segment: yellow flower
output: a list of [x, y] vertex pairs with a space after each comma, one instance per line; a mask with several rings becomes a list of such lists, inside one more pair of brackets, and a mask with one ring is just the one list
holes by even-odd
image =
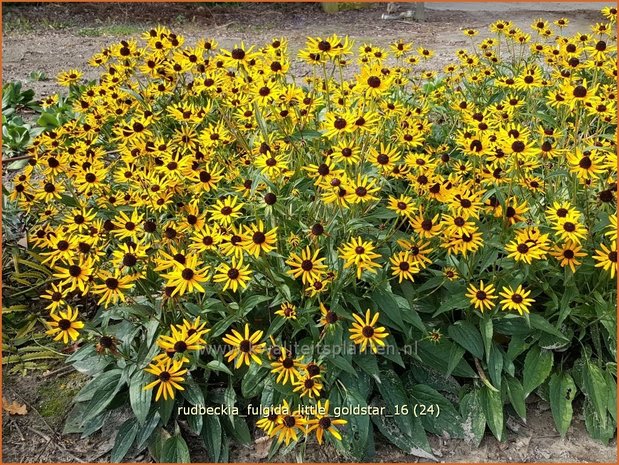
[[229, 266], [226, 262], [221, 263], [212, 281], [219, 283], [224, 282], [223, 292], [229, 288], [235, 293], [240, 286], [244, 290], [251, 279], [252, 273], [248, 266], [250, 265], [243, 266], [243, 259], [232, 258], [231, 264]]
[[274, 313], [280, 316], [281, 316], [285, 319], [287, 319], [296, 320], [297, 316], [296, 307], [295, 305], [290, 303], [291, 302], [285, 302], [281, 304], [280, 309]]
[[278, 436], [278, 443], [284, 442], [287, 446], [292, 441], [298, 441], [299, 437], [299, 433], [303, 432], [307, 421], [297, 412], [293, 412], [287, 401], [284, 400], [278, 424], [272, 430], [270, 434], [271, 437]]
[[409, 252], [405, 251], [406, 252], [399, 252], [390, 258], [392, 273], [394, 276], [398, 277], [398, 282], [402, 283], [402, 280], [407, 279], [414, 282], [414, 274], [420, 273], [417, 264], [413, 260]]
[[302, 251], [300, 256], [295, 253], [291, 253], [289, 259], [285, 262], [293, 269], [288, 271], [288, 274], [290, 274], [295, 278], [301, 277], [303, 284], [308, 284], [314, 281], [320, 281], [326, 270], [326, 266], [322, 263], [326, 258], [318, 258], [321, 249], [316, 249], [313, 253], [308, 246]]
[[243, 364], [249, 366], [252, 360], [261, 366], [262, 362], [259, 356], [265, 351], [266, 343], [259, 342], [263, 335], [263, 331], [259, 330], [250, 335], [249, 323], [245, 327], [244, 335], [233, 329], [231, 330], [231, 334], [228, 334], [221, 339], [233, 348], [225, 354], [229, 363], [236, 358], [235, 368], [239, 368]]
[[369, 345], [369, 347], [373, 353], [377, 353], [377, 346], [385, 346], [383, 339], [387, 338], [389, 334], [385, 328], [380, 326], [376, 327], [380, 313], [378, 312], [372, 316], [370, 310], [368, 309], [365, 315], [365, 320], [357, 314], [352, 315], [355, 320], [349, 330], [351, 334], [350, 339], [356, 344], [361, 345], [361, 352], [365, 352]]
[[67, 87], [78, 82], [82, 77], [83, 73], [76, 69], [70, 69], [72, 70], [65, 71], [58, 74], [57, 79], [59, 85]]
[[595, 267], [603, 268], [606, 271], [610, 273], [611, 279], [615, 277], [615, 273], [617, 272], [617, 247], [616, 242], [611, 242], [610, 250], [605, 244], [600, 244], [601, 250], [599, 249], [595, 250], [596, 254], [593, 257], [596, 262]]
[[369, 241], [364, 241], [361, 237], [357, 237], [342, 246], [339, 250], [339, 256], [345, 261], [344, 268], [348, 268], [355, 264], [357, 278], [360, 279], [364, 270], [367, 270], [372, 273], [376, 273], [375, 267], [379, 269], [380, 265], [372, 260], [381, 257], [379, 254], [374, 253], [375, 246]]
[[525, 291], [521, 284], [514, 291], [511, 286], [503, 287], [502, 292], [498, 293], [505, 298], [499, 302], [504, 310], [516, 310], [521, 315], [528, 313], [532, 303], [534, 303], [534, 299], [528, 297], [532, 291]]
[[336, 426], [348, 424], [348, 421], [340, 418], [331, 418], [329, 415], [329, 400], [325, 400], [324, 406], [319, 399], [316, 406], [316, 413], [315, 418], [309, 421], [307, 425], [307, 432], [316, 431], [316, 437], [319, 444], [323, 444], [323, 438], [326, 432], [333, 436], [336, 440], [340, 441], [343, 439]]
[[469, 297], [471, 304], [482, 312], [492, 309], [494, 306], [494, 301], [497, 297], [495, 294], [495, 288], [492, 284], [484, 285], [483, 279], [477, 288], [474, 284], [469, 284], [467, 297]]
[[166, 286], [174, 288], [171, 296], [178, 294], [183, 295], [187, 292], [205, 292], [204, 287], [201, 285], [208, 280], [208, 266], [202, 266], [197, 255], [191, 255], [183, 259], [182, 264], [176, 261], [172, 261], [173, 268], [171, 272], [162, 276], [167, 279]]
[[253, 224], [249, 226], [245, 226], [245, 239], [242, 244], [244, 249], [251, 255], [258, 257], [261, 252], [268, 253], [275, 249], [275, 245], [277, 240], [277, 227], [274, 228], [267, 232], [264, 227], [262, 220], [259, 220], [257, 224]]
[[157, 379], [143, 388], [143, 390], [149, 390], [159, 385], [154, 401], [158, 401], [163, 394], [163, 400], [174, 399], [175, 395], [174, 389], [185, 390], [179, 383], [184, 381], [183, 375], [187, 373], [187, 369], [182, 369], [183, 361], [174, 361], [170, 359], [164, 361], [160, 361], [155, 364], [151, 363], [144, 371], [156, 375]]
[[68, 305], [66, 311], [60, 311], [50, 314], [52, 321], [47, 323], [49, 328], [46, 332], [47, 335], [54, 336], [55, 341], [63, 340], [63, 343], [67, 344], [69, 340], [76, 341], [79, 336], [79, 332], [77, 330], [84, 327], [84, 323], [77, 320], [79, 312]]

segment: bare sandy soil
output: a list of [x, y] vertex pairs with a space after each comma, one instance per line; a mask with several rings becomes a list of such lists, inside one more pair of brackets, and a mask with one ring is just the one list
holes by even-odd
[[[69, 68], [85, 68], [86, 61], [103, 47], [127, 37], [138, 37], [145, 28], [161, 23], [171, 27], [192, 43], [202, 37], [213, 37], [225, 48], [244, 40], [245, 44], [263, 44], [274, 37], [285, 36], [293, 53], [303, 47], [307, 36], [348, 35], [360, 45], [366, 41], [385, 46], [400, 37], [437, 52], [430, 66], [437, 69], [453, 59], [455, 50], [471, 45], [459, 30], [470, 27], [482, 30], [499, 18], [511, 20], [525, 31], [538, 16], [551, 21], [563, 16], [571, 20], [567, 33], [587, 31], [591, 22], [602, 21], [596, 11], [570, 10], [556, 12], [526, 11], [505, 12], [495, 11], [428, 11], [424, 22], [405, 20], [386, 21], [379, 19], [386, 10], [384, 5], [326, 15], [317, 4], [163, 4], [151, 5], [129, 4], [40, 4], [28, 5], [3, 5], [3, 52], [2, 63], [3, 81], [21, 81], [35, 90], [38, 98], [60, 91], [54, 80], [56, 73]], [[27, 405], [28, 413], [23, 416], [3, 415], [3, 458], [5, 462], [55, 462], [108, 461], [116, 430], [125, 418], [122, 413], [110, 418], [103, 431], [87, 439], [80, 439], [79, 435], [59, 435], [70, 405], [54, 399], [50, 406], [50, 391], [66, 399], [80, 386], [81, 379], [64, 374], [49, 376], [38, 374], [24, 378], [4, 376], [3, 396]], [[556, 434], [548, 405], [541, 401], [529, 403], [529, 419], [526, 425], [510, 421], [511, 429], [506, 442], [500, 443], [488, 435], [477, 449], [462, 441], [431, 437], [431, 443], [437, 456], [445, 462], [616, 462], [616, 441], [607, 447], [589, 438], [582, 418], [576, 418], [565, 440]], [[418, 462], [418, 458], [402, 454], [384, 441], [377, 441], [377, 458], [384, 462]], [[252, 447], [235, 449], [230, 456], [233, 461], [262, 461], [259, 444]], [[306, 461], [341, 461], [336, 452], [327, 448], [307, 448], [312, 451]], [[194, 461], [208, 460], [196, 437], [190, 443]], [[126, 457], [134, 462], [150, 461], [147, 454]], [[49, 80], [32, 80], [32, 71], [42, 71]], [[297, 76], [307, 72], [303, 65], [295, 64], [292, 71]], [[87, 69], [86, 78], [96, 78], [96, 72]], [[294, 457], [279, 457], [283, 461], [294, 461]]]
[[[561, 12], [525, 11], [449, 11], [427, 10], [424, 21], [418, 22], [411, 19], [381, 20], [381, 15], [386, 12], [386, 5], [377, 5], [361, 9], [351, 9], [332, 14], [325, 14], [318, 4], [254, 4], [212, 5], [204, 4], [157, 4], [151, 7], [140, 4], [65, 4], [5, 5], [3, 9], [3, 51], [2, 68], [4, 81], [22, 81], [35, 90], [38, 98], [59, 91], [53, 78], [61, 71], [71, 68], [85, 69], [85, 78], [90, 79], [97, 77], [96, 70], [86, 67], [85, 63], [94, 54], [104, 47], [127, 37], [137, 37], [148, 27], [163, 23], [186, 37], [189, 44], [203, 37], [214, 37], [224, 49], [240, 42], [262, 45], [279, 35], [288, 38], [290, 51], [294, 54], [304, 46], [307, 36], [323, 36], [332, 34], [349, 35], [357, 45], [368, 42], [383, 46], [401, 38], [413, 42], [415, 46], [431, 48], [436, 54], [427, 65], [440, 70], [445, 63], [452, 61], [456, 50], [470, 46], [470, 41], [459, 30], [470, 27], [480, 29], [482, 38], [487, 27], [498, 19], [509, 19], [524, 30], [531, 32], [530, 25], [536, 18], [542, 17], [551, 21], [565, 15], [571, 20], [566, 34], [586, 31], [593, 22], [602, 20], [597, 11], [573, 9]], [[33, 81], [29, 75], [34, 71], [43, 71], [49, 80]], [[298, 62], [291, 71], [298, 76], [308, 71]], [[400, 11], [408, 7], [402, 4]]]

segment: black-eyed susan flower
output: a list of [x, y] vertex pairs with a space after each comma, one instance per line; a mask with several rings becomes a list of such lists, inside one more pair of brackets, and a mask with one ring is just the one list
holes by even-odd
[[385, 328], [381, 326], [377, 326], [377, 324], [380, 313], [376, 312], [373, 316], [368, 308], [365, 314], [365, 319], [356, 314], [352, 315], [354, 320], [349, 330], [350, 334], [349, 338], [356, 344], [360, 346], [361, 352], [365, 352], [368, 348], [374, 353], [378, 352], [377, 346], [385, 346], [385, 341], [383, 340], [389, 336], [389, 334]]
[[275, 314], [287, 319], [295, 320], [297, 317], [297, 309], [295, 305], [289, 302], [283, 302], [280, 307], [275, 313]]
[[277, 226], [268, 231], [264, 227], [262, 220], [259, 220], [258, 222], [245, 227], [245, 238], [241, 246], [252, 256], [257, 257], [262, 253], [266, 254], [275, 249], [275, 245], [277, 241]]
[[287, 401], [284, 400], [279, 419], [279, 423], [274, 427], [270, 433], [271, 437], [277, 437], [277, 442], [279, 443], [283, 442], [287, 445], [292, 441], [298, 441], [301, 433], [305, 430], [305, 426], [307, 422], [303, 416], [296, 411], [293, 412]]
[[263, 417], [256, 422], [256, 426], [263, 430], [266, 434], [270, 437], [274, 429], [280, 424], [281, 420], [281, 416], [275, 410], [275, 408], [272, 408], [267, 415]]
[[79, 312], [70, 306], [67, 306], [65, 311], [59, 310], [50, 314], [52, 320], [46, 324], [49, 328], [46, 332], [47, 335], [54, 336], [53, 338], [56, 342], [62, 340], [65, 345], [70, 341], [76, 341], [79, 336], [78, 330], [84, 328], [84, 323], [78, 320]]
[[319, 305], [321, 315], [319, 320], [318, 327], [324, 327], [326, 330], [333, 329], [339, 320], [338, 315], [328, 306], [321, 301]]
[[365, 241], [360, 237], [355, 237], [343, 245], [339, 250], [339, 256], [345, 261], [344, 268], [348, 268], [354, 265], [356, 268], [356, 275], [358, 279], [360, 279], [364, 270], [366, 270], [372, 273], [376, 273], [376, 268], [380, 268], [380, 264], [376, 263], [374, 260], [381, 257], [381, 255], [374, 252], [375, 246], [369, 241]]
[[77, 289], [83, 293], [86, 293], [90, 285], [90, 281], [94, 270], [94, 261], [90, 258], [81, 258], [78, 260], [74, 260], [63, 267], [57, 266], [55, 275], [53, 276], [60, 279], [62, 285], [67, 286], [68, 291]]
[[157, 340], [157, 345], [166, 352], [167, 357], [173, 357], [177, 354], [181, 354], [179, 359], [185, 363], [189, 360], [185, 356], [185, 352], [201, 350], [204, 346], [201, 335], [199, 332], [194, 332], [190, 335], [184, 326], [170, 326], [171, 335], [160, 335]]
[[134, 278], [131, 276], [121, 276], [119, 272], [114, 273], [104, 270], [100, 270], [97, 275], [98, 283], [94, 285], [92, 290], [93, 294], [100, 296], [98, 303], [103, 305], [106, 309], [111, 304], [115, 305], [119, 302], [125, 302], [126, 298], [126, 293], [134, 287]]
[[217, 283], [224, 283], [223, 290], [231, 289], [234, 293], [240, 288], [245, 289], [251, 280], [252, 274], [249, 265], [243, 265], [243, 258], [238, 259], [233, 257], [231, 263], [222, 262], [217, 269], [216, 273], [213, 278], [213, 281]]
[[229, 225], [243, 214], [239, 213], [243, 207], [243, 203], [238, 201], [237, 196], [228, 196], [223, 199], [218, 199], [214, 206], [209, 209], [212, 220], [225, 226]]
[[260, 330], [250, 333], [249, 324], [246, 324], [243, 335], [234, 329], [222, 338], [223, 342], [230, 345], [233, 348], [225, 354], [229, 363], [236, 359], [235, 366], [237, 369], [243, 364], [249, 366], [252, 360], [260, 366], [262, 362], [260, 355], [265, 351], [266, 343], [260, 342], [264, 332]]
[[410, 219], [417, 208], [413, 201], [412, 197], [401, 194], [399, 197], [389, 196], [388, 203], [387, 207], [394, 212], [399, 215]]
[[494, 307], [496, 298], [495, 289], [494, 285], [490, 283], [485, 285], [482, 279], [480, 282], [478, 287], [472, 284], [468, 285], [468, 291], [465, 295], [470, 299], [471, 305], [483, 312], [487, 310], [490, 310]]
[[277, 383], [286, 384], [290, 381], [291, 384], [301, 377], [300, 370], [304, 369], [302, 362], [302, 357], [294, 358], [289, 351], [285, 350], [280, 357], [271, 363], [271, 373], [277, 374], [276, 381]]
[[144, 370], [147, 372], [156, 376], [156, 380], [147, 385], [142, 389], [148, 390], [158, 386], [157, 392], [154, 400], [157, 401], [163, 396], [163, 400], [174, 399], [175, 395], [175, 390], [184, 390], [180, 383], [185, 380], [183, 376], [187, 373], [187, 369], [184, 369], [182, 361], [176, 361], [169, 359], [154, 364], [152, 363]]
[[67, 87], [71, 85], [75, 84], [80, 81], [83, 76], [82, 72], [76, 69], [73, 69], [59, 73], [57, 77], [57, 81], [59, 85]]
[[576, 267], [581, 265], [580, 258], [588, 256], [585, 252], [581, 252], [582, 248], [579, 244], [568, 241], [561, 245], [556, 245], [554, 249], [551, 253], [559, 262], [561, 267], [569, 267], [574, 272], [576, 271]]
[[319, 399], [316, 406], [316, 412], [315, 417], [307, 422], [307, 432], [310, 433], [315, 431], [316, 437], [319, 444], [322, 444], [324, 438], [327, 433], [340, 442], [342, 437], [336, 426], [341, 426], [347, 424], [349, 421], [339, 418], [333, 418], [329, 416], [330, 405], [328, 400], [325, 401], [323, 405]]
[[178, 295], [183, 295], [188, 292], [204, 292], [204, 287], [201, 285], [208, 280], [208, 275], [209, 267], [204, 265], [197, 255], [191, 255], [183, 258], [181, 262], [176, 260], [172, 261], [172, 270], [163, 276], [167, 279], [166, 285], [175, 288], [171, 296]]
[[297, 393], [302, 397], [306, 396], [310, 398], [316, 398], [320, 397], [320, 393], [323, 389], [323, 385], [320, 376], [304, 375], [306, 376], [299, 377], [297, 380], [293, 381], [293, 392]]
[[595, 267], [601, 268], [610, 273], [611, 279], [614, 278], [617, 271], [617, 247], [616, 242], [612, 242], [609, 249], [604, 243], [600, 244], [600, 249], [596, 249], [593, 258], [595, 261]]
[[318, 258], [321, 249], [317, 249], [312, 252], [309, 246], [307, 246], [299, 255], [295, 253], [290, 253], [290, 257], [286, 262], [292, 269], [287, 272], [295, 278], [301, 277], [303, 284], [309, 284], [315, 281], [320, 281], [327, 268], [322, 262], [326, 259], [324, 258]]
[[516, 310], [521, 316], [525, 313], [529, 313], [531, 306], [535, 301], [534, 299], [529, 297], [532, 291], [523, 289], [522, 285], [519, 285], [515, 290], [510, 286], [504, 286], [499, 295], [504, 298], [499, 302], [503, 310]]
[[41, 298], [49, 301], [45, 309], [50, 311], [50, 313], [54, 313], [59, 309], [66, 307], [66, 300], [68, 292], [63, 288], [63, 286], [56, 283], [51, 283], [49, 288], [41, 295]]
[[408, 250], [403, 252], [399, 252], [390, 258], [392, 275], [398, 278], [398, 282], [401, 282], [405, 279], [412, 281], [414, 281], [414, 275], [419, 273], [419, 267], [413, 260]]
[[422, 238], [428, 239], [433, 237], [437, 235], [440, 231], [442, 227], [440, 220], [439, 221], [440, 215], [438, 214], [434, 215], [433, 217], [425, 216], [423, 211], [420, 209], [419, 213], [415, 217], [411, 219], [410, 223], [414, 231]]

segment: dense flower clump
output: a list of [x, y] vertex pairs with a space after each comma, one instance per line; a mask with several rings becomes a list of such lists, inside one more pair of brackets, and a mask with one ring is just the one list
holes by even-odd
[[[495, 324], [495, 341], [485, 339], [481, 351], [498, 350], [511, 380], [517, 353], [497, 348], [497, 333], [516, 320], [527, 326], [533, 313], [559, 328], [571, 321], [557, 303], [568, 283], [583, 294], [610, 296], [617, 267], [616, 44], [613, 35], [616, 10], [604, 9], [606, 20], [575, 36], [562, 33], [568, 20], [533, 22], [531, 35], [508, 21], [495, 21], [487, 38], [475, 43], [476, 30], [466, 29], [473, 48], [458, 50], [456, 62], [432, 71], [432, 51], [400, 40], [385, 48], [336, 36], [309, 39], [297, 57], [311, 70], [303, 80], [290, 74], [292, 60], [284, 37], [259, 47], [240, 44], [226, 51], [213, 40], [199, 40], [192, 46], [164, 26], [147, 31], [140, 42], [126, 39], [95, 54], [88, 63], [102, 71], [97, 81], [84, 84], [79, 69], [60, 74], [59, 83], [69, 87], [69, 97], [47, 98], [48, 111], [68, 101], [75, 117], [40, 135], [30, 148], [31, 162], [15, 179], [10, 197], [32, 216], [28, 242], [54, 276], [43, 295], [50, 315], [49, 334], [58, 340], [96, 345], [99, 357], [134, 365], [150, 401], [169, 402], [207, 373], [236, 380], [251, 375], [259, 387], [274, 386], [271, 402], [287, 408], [258, 420], [258, 427], [287, 445], [309, 435], [341, 441], [348, 421], [329, 417], [329, 405], [340, 402], [347, 392], [339, 375], [356, 367], [371, 373], [370, 358], [391, 364], [381, 350], [419, 342], [442, 345], [455, 323]], [[296, 344], [338, 344], [356, 352], [336, 357], [292, 348]], [[300, 405], [320, 406], [315, 415], [302, 415], [293, 409]], [[501, 371], [483, 383], [500, 387]], [[221, 354], [203, 349], [223, 345]]]

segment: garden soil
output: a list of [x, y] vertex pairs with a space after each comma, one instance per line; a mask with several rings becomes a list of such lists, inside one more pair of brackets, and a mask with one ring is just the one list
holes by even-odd
[[[455, 51], [470, 45], [469, 40], [458, 31], [465, 26], [483, 30], [497, 19], [509, 19], [526, 31], [537, 17], [555, 21], [562, 13], [527, 10], [509, 11], [447, 11], [427, 10], [424, 21], [402, 20], [380, 20], [386, 5], [350, 9], [332, 14], [325, 14], [318, 4], [159, 4], [146, 7], [138, 4], [38, 4], [28, 5], [3, 5], [3, 49], [2, 64], [3, 82], [21, 81], [40, 98], [60, 90], [53, 79], [56, 74], [69, 68], [84, 69], [87, 59], [102, 48], [127, 37], [139, 37], [141, 31], [153, 25], [164, 24], [186, 37], [189, 44], [203, 37], [215, 38], [224, 49], [242, 41], [248, 45], [266, 43], [275, 37], [286, 36], [292, 54], [303, 47], [307, 36], [323, 36], [335, 33], [349, 35], [359, 45], [366, 42], [386, 46], [395, 39], [401, 38], [435, 51], [436, 55], [428, 66], [438, 70], [453, 60]], [[121, 411], [106, 421], [102, 431], [84, 440], [77, 434], [62, 435], [63, 425], [70, 408], [70, 399], [85, 381], [80, 375], [55, 367], [51, 372], [30, 374], [25, 377], [4, 374], [3, 397], [26, 408], [25, 415], [3, 413], [3, 462], [108, 462], [116, 431], [130, 413]], [[477, 448], [459, 440], [431, 437], [430, 441], [436, 456], [443, 462], [596, 462], [616, 463], [616, 438], [608, 447], [590, 439], [585, 430], [583, 418], [577, 415], [566, 437], [562, 440], [556, 432], [547, 403], [535, 398], [529, 404], [527, 424], [510, 419], [507, 441], [500, 443], [488, 434]], [[231, 461], [265, 461], [269, 443], [260, 437], [252, 447], [234, 447], [231, 453]], [[588, 25], [601, 19], [594, 10], [563, 11], [571, 21], [567, 33], [588, 32]], [[376, 460], [383, 462], [418, 462], [418, 458], [403, 454], [383, 440], [378, 439]], [[306, 461], [336, 462], [342, 460], [333, 449], [307, 447]], [[209, 461], [199, 438], [187, 434], [193, 461]], [[294, 64], [291, 70], [293, 75], [301, 77], [311, 72], [303, 64]], [[147, 453], [126, 457], [137, 462], [152, 461]], [[85, 78], [96, 78], [96, 71], [87, 70]], [[277, 457], [281, 461], [296, 461], [296, 457]], [[43, 72], [38, 76], [30, 76], [33, 71]]]

